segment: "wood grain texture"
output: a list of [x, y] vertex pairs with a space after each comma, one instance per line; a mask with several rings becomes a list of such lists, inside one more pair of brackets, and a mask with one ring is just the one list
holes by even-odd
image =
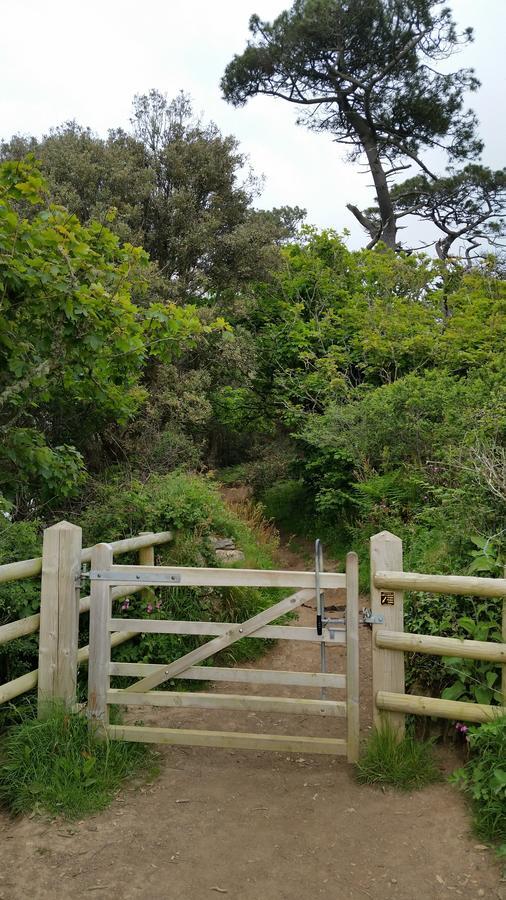
[[169, 744], [247, 750], [264, 750], [291, 753], [346, 755], [346, 740], [336, 739], [228, 732], [162, 728], [138, 726], [115, 726], [107, 726], [107, 734], [110, 739]]
[[380, 570], [379, 566], [375, 574], [374, 583], [377, 588], [428, 592], [471, 596], [474, 595], [500, 599], [506, 595], [506, 579], [451, 575], [435, 575], [391, 570], [393, 571]]
[[506, 644], [445, 637], [393, 632], [377, 629], [375, 637], [377, 647], [399, 651], [410, 652], [449, 657], [468, 658], [478, 660], [485, 660], [502, 664], [506, 663]]
[[112, 689], [107, 692], [107, 703], [122, 705], [144, 705], [152, 707], [218, 709], [254, 711], [262, 713], [288, 713], [300, 715], [335, 716], [342, 717], [346, 715], [346, 703], [342, 701], [271, 697], [240, 694], [216, 694], [181, 691], [183, 692], [153, 691], [146, 693], [134, 693], [124, 690]]
[[[180, 581], [175, 586], [201, 586], [285, 588], [315, 589], [315, 572], [299, 571], [248, 569], [153, 566], [144, 566], [143, 577], [151, 573], [157, 577], [165, 574], [168, 580], [173, 575], [180, 576]], [[112, 566], [106, 577], [114, 584], [124, 584], [126, 579], [134, 579], [139, 571], [137, 566]], [[346, 588], [346, 575], [341, 573], [321, 573], [321, 586], [325, 589]], [[155, 586], [161, 582], [154, 581]]]
[[[39, 575], [42, 570], [42, 557], [39, 557], [0, 565], [0, 583], [32, 577]], [[171, 531], [155, 533], [148, 533], [134, 537], [111, 542], [114, 555], [137, 550], [148, 545], [148, 541], [152, 546], [170, 542], [174, 536]], [[91, 558], [93, 547], [82, 548], [81, 555], [81, 562], [89, 562]]]
[[[203, 635], [222, 635], [226, 633], [233, 627], [235, 623], [199, 622], [152, 619], [130, 619], [112, 618], [109, 622], [109, 630], [114, 631], [128, 630], [141, 633], [166, 633], [186, 635], [190, 634]], [[264, 626], [248, 637], [281, 640], [289, 640], [318, 643], [331, 640], [329, 631], [325, 627], [322, 636], [317, 635], [316, 628], [293, 625], [295, 626]], [[334, 644], [344, 643], [346, 639], [346, 633], [343, 625], [342, 630], [333, 629], [333, 636], [332, 640]]]
[[[233, 668], [209, 666], [194, 666], [175, 676], [175, 679], [226, 682], [234, 683], [291, 685], [313, 687], [324, 687], [342, 689], [346, 688], [346, 676], [342, 674], [324, 674], [316, 672], [301, 672], [239, 668]], [[109, 668], [110, 675], [129, 677], [136, 676], [146, 676], [158, 673], [159, 665], [153, 664], [111, 662]]]
[[506, 713], [506, 707], [487, 705], [468, 702], [454, 701], [432, 698], [416, 695], [399, 694], [394, 692], [380, 691], [376, 696], [376, 703], [379, 709], [383, 710], [400, 712], [404, 714], [412, 714], [437, 717], [468, 722], [482, 723]]
[[[404, 632], [403, 604], [404, 598], [402, 590], [394, 590], [393, 603], [382, 603], [381, 591], [377, 576], [377, 572], [402, 571], [403, 556], [402, 551], [402, 541], [396, 536], [386, 530], [371, 537], [370, 542], [371, 586], [371, 609], [374, 614], [384, 616], [384, 625], [372, 625], [373, 644], [372, 649], [372, 666], [373, 698], [380, 691], [403, 693], [405, 689], [404, 660], [403, 654], [379, 647], [376, 642], [376, 634], [379, 628], [393, 632]], [[405, 716], [400, 712], [389, 712], [386, 716], [381, 714], [374, 700], [373, 720], [375, 727], [380, 727], [383, 719], [387, 719], [389, 724], [397, 731], [400, 738], [404, 733]]]
[[82, 532], [79, 527], [67, 522], [61, 522], [44, 530], [40, 620], [38, 682], [38, 704], [39, 716], [44, 716], [49, 703], [60, 702], [67, 708], [73, 708], [76, 698], [78, 633], [79, 625], [79, 582]]
[[360, 684], [359, 661], [359, 577], [358, 558], [356, 553], [347, 553], [346, 562], [346, 654], [347, 706], [347, 754], [348, 762], [353, 763], [357, 762], [359, 757], [360, 733], [360, 713], [359, 696]]
[[[99, 735], [103, 734], [103, 730], [108, 720], [107, 694], [110, 684], [109, 668], [111, 645], [111, 636], [107, 626], [111, 613], [111, 588], [110, 584], [94, 581], [91, 586], [89, 662], [88, 671], [88, 714], [92, 726]], [[92, 566], [107, 567], [112, 564], [113, 551], [110, 545], [102, 543], [97, 545], [94, 549], [92, 557]]]
[[237, 641], [253, 633], [263, 626], [287, 613], [296, 610], [308, 597], [308, 591], [300, 591], [280, 601], [269, 608], [262, 611], [245, 622], [236, 624], [224, 634], [191, 651], [178, 659], [165, 666], [160, 667], [157, 673], [146, 677], [142, 681], [130, 686], [127, 690], [145, 692], [174, 677], [188, 668], [199, 663], [221, 651]]

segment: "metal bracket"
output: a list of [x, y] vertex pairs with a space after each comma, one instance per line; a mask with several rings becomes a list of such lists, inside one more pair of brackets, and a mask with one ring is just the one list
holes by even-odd
[[108, 570], [103, 571], [93, 570], [87, 574], [91, 580], [100, 580], [104, 582], [110, 582], [118, 584], [142, 583], [149, 584], [163, 584], [168, 585], [181, 583], [181, 575], [172, 573], [171, 574], [159, 573], [139, 573], [133, 574], [119, 568], [112, 571]]
[[380, 614], [373, 614], [371, 609], [367, 608], [363, 608], [362, 613], [362, 620], [364, 624], [372, 625], [385, 624], [385, 617]]

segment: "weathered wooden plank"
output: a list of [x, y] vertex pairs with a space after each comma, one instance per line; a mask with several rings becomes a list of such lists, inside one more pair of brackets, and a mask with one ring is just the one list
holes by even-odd
[[[96, 729], [98, 734], [103, 734], [108, 720], [107, 694], [110, 684], [109, 670], [111, 643], [111, 636], [107, 626], [111, 611], [111, 584], [94, 581], [91, 587], [90, 621], [89, 632], [90, 639], [89, 650], [88, 689], [88, 713], [92, 726]], [[94, 566], [107, 567], [112, 564], [113, 553], [111, 545], [103, 543], [96, 545], [93, 551], [92, 562]]]
[[223, 748], [236, 750], [264, 750], [294, 753], [346, 755], [346, 740], [337, 739], [244, 733], [194, 730], [122, 725], [111, 725], [106, 728], [110, 739], [179, 745]]
[[506, 714], [506, 707], [495, 706], [468, 702], [454, 701], [427, 697], [418, 695], [400, 694], [393, 692], [379, 691], [376, 696], [376, 706], [382, 710], [399, 712], [403, 714], [412, 714], [439, 717], [447, 719], [481, 723], [489, 721], [499, 716]]
[[[317, 672], [299, 672], [205, 666], [194, 666], [173, 677], [178, 679], [237, 683], [290, 685], [308, 687], [324, 687], [342, 689], [346, 688], [346, 676], [341, 674], [324, 674]], [[146, 676], [157, 673], [160, 665], [153, 664], [111, 662], [109, 668], [110, 675], [129, 677], [136, 676]]]
[[[253, 569], [213, 568], [187, 567], [145, 566], [142, 573], [143, 578], [152, 574], [156, 577], [155, 585], [160, 583], [158, 579], [162, 576], [169, 578], [175, 575], [181, 578], [174, 586], [230, 586], [234, 587], [249, 586], [249, 587], [314, 589], [315, 581], [315, 573], [310, 571], [259, 570]], [[140, 573], [137, 566], [112, 566], [109, 571], [101, 570], [102, 577], [116, 584], [126, 583], [126, 579], [134, 579]], [[321, 588], [331, 589], [346, 588], [346, 574], [325, 572], [321, 576]]]
[[359, 579], [358, 558], [356, 553], [350, 551], [346, 558], [346, 667], [347, 693], [347, 758], [350, 763], [358, 762], [360, 737], [359, 728], [359, 633]]
[[[372, 664], [373, 696], [376, 696], [378, 691], [404, 692], [405, 681], [404, 674], [404, 658], [403, 654], [384, 649], [378, 646], [375, 639], [376, 633], [380, 627], [390, 631], [403, 632], [403, 605], [404, 599], [401, 588], [391, 592], [387, 597], [378, 584], [377, 572], [401, 571], [403, 562], [402, 551], [402, 541], [396, 536], [386, 530], [371, 537], [370, 544], [371, 579], [371, 607], [373, 614], [384, 616], [384, 625], [372, 625], [373, 638], [372, 655]], [[375, 704], [373, 711], [373, 720], [376, 727], [381, 726], [383, 717], [387, 718], [389, 723], [398, 733], [400, 738], [404, 733], [404, 716], [400, 713], [389, 712], [386, 717], [382, 716]]]
[[[142, 633], [166, 633], [186, 635], [222, 635], [226, 633], [233, 627], [234, 623], [200, 622], [153, 619], [135, 619], [113, 618], [109, 622], [109, 630], [119, 632], [125, 630]], [[322, 636], [317, 635], [316, 628], [301, 626], [274, 626], [263, 626], [248, 637], [282, 640], [308, 641], [318, 643], [332, 640], [329, 631], [325, 627]], [[346, 633], [344, 625], [341, 631], [333, 629], [332, 641], [336, 644], [346, 642]]]
[[[148, 533], [133, 537], [111, 542], [114, 555], [137, 550], [149, 545], [158, 545], [170, 542], [173, 536], [171, 531], [155, 533]], [[32, 577], [39, 575], [42, 570], [42, 557], [39, 557], [0, 565], [0, 583]], [[81, 562], [90, 562], [93, 548], [89, 547], [81, 550]]]
[[158, 672], [127, 688], [130, 691], [147, 691], [172, 678], [186, 669], [201, 662], [226, 648], [241, 639], [250, 635], [260, 628], [285, 614], [298, 608], [308, 597], [308, 591], [300, 591], [280, 601], [269, 608], [262, 611], [245, 622], [235, 625], [224, 634], [193, 650], [167, 665], [159, 668]]
[[375, 574], [374, 581], [377, 588], [411, 591], [464, 595], [474, 595], [494, 598], [503, 598], [506, 594], [506, 578], [491, 578], [471, 576], [421, 574], [394, 570], [382, 570], [378, 569]]
[[79, 607], [79, 584], [81, 541], [81, 527], [63, 521], [44, 530], [39, 647], [38, 705], [39, 716], [46, 715], [48, 704], [57, 701], [72, 709], [76, 698], [77, 658]]
[[107, 692], [108, 703], [160, 707], [218, 709], [254, 711], [265, 713], [289, 713], [301, 715], [346, 716], [346, 703], [342, 701], [302, 699], [244, 695], [199, 693], [195, 692], [179, 692], [153, 691], [146, 693], [132, 693], [124, 690], [112, 689]]
[[[39, 670], [36, 669], [0, 686], [0, 704], [7, 702], [31, 690], [37, 686]], [[122, 632], [111, 635], [111, 647], [121, 644], [135, 637], [135, 633]], [[89, 644], [79, 649], [77, 655], [77, 659], [78, 663], [87, 663], [89, 656]]]
[[394, 632], [378, 629], [375, 636], [376, 646], [396, 651], [414, 652], [431, 655], [474, 659], [506, 664], [506, 643], [498, 643], [419, 634]]

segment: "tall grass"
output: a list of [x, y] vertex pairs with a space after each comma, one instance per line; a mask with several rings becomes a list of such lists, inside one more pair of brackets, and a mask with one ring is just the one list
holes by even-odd
[[37, 812], [59, 815], [72, 819], [79, 818], [104, 809], [109, 803], [126, 778], [141, 774], [152, 776], [155, 772], [155, 755], [142, 744], [121, 742], [98, 741], [90, 734], [86, 718], [80, 714], [69, 714], [62, 707], [54, 706], [44, 720], [38, 720], [33, 712], [23, 715], [20, 721], [6, 732], [0, 744], [0, 802], [13, 814]]
[[421, 741], [408, 734], [400, 741], [394, 729], [385, 723], [382, 727], [373, 731], [367, 743], [364, 753], [357, 765], [357, 780], [361, 783], [388, 785], [401, 790], [419, 789], [429, 784], [442, 780], [442, 775], [433, 758], [433, 746], [431, 741]]

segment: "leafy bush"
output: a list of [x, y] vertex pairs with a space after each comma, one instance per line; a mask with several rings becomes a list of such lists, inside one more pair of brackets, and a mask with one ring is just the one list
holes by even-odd
[[[0, 513], [0, 565], [39, 556], [41, 552], [41, 535], [42, 523], [37, 520], [21, 522], [14, 522]], [[0, 584], [0, 625], [28, 616], [38, 611], [40, 603], [40, 577]], [[0, 646], [0, 683], [8, 681], [36, 666], [38, 650], [38, 634]]]
[[86, 718], [79, 714], [70, 714], [55, 706], [45, 720], [38, 720], [34, 714], [25, 716], [8, 730], [0, 745], [0, 802], [15, 814], [35, 812], [42, 812], [74, 819], [102, 810], [111, 801], [124, 779], [142, 773], [151, 775], [154, 771], [154, 756], [144, 745], [135, 743], [98, 741], [91, 736]]
[[395, 730], [385, 723], [382, 727], [373, 731], [366, 745], [365, 750], [357, 765], [357, 778], [360, 783], [390, 785], [401, 790], [419, 789], [431, 783], [441, 780], [442, 776], [434, 760], [432, 742], [418, 740], [407, 734], [402, 740], [398, 740]]
[[[273, 534], [253, 521], [250, 510], [248, 524], [222, 501], [217, 485], [207, 478], [176, 472], [164, 476], [154, 475], [142, 482], [117, 473], [95, 485], [94, 499], [80, 517], [85, 543], [90, 544], [103, 540], [125, 537], [147, 530], [159, 531], [174, 530], [174, 541], [156, 548], [156, 559], [160, 564], [192, 566], [218, 566], [212, 542], [213, 535], [233, 538], [245, 555], [244, 567], [271, 568], [275, 540]], [[127, 601], [118, 601], [119, 613], [129, 617], [166, 618], [207, 621], [238, 621], [246, 619], [272, 603], [277, 597], [277, 591], [245, 588], [162, 588], [147, 595], [135, 595]], [[123, 661], [168, 662], [199, 645], [204, 639], [190, 636], [145, 634], [115, 649], [115, 658]], [[236, 661], [254, 656], [263, 650], [263, 642], [246, 638], [224, 653], [223, 659]]]
[[[276, 533], [267, 524], [256, 507], [231, 510], [220, 497], [218, 487], [208, 478], [175, 472], [165, 476], [154, 475], [143, 482], [116, 470], [94, 484], [92, 500], [76, 519], [83, 529], [83, 545], [92, 545], [101, 541], [111, 541], [135, 535], [142, 531], [173, 531], [174, 539], [170, 544], [158, 546], [155, 551], [157, 564], [212, 567], [218, 565], [212, 541], [213, 536], [232, 537], [245, 556], [244, 566], [255, 568], [272, 568], [272, 554], [276, 544]], [[244, 588], [161, 588], [115, 602], [115, 615], [139, 618], [165, 618], [217, 621], [240, 621], [248, 618], [278, 599], [278, 591]], [[167, 662], [198, 646], [205, 639], [189, 636], [144, 634], [115, 649], [115, 659], [132, 662]], [[0, 564], [39, 555], [41, 551], [40, 522], [13, 523], [0, 516]], [[0, 585], [0, 625], [37, 612], [40, 604], [40, 578]], [[0, 683], [37, 668], [38, 634], [0, 646]], [[253, 657], [264, 650], [264, 642], [246, 638], [223, 653], [222, 660], [234, 661]], [[80, 616], [80, 646], [88, 643], [88, 616]], [[137, 563], [137, 554], [122, 555], [123, 562]], [[85, 670], [82, 687], [85, 696]]]
[[467, 736], [472, 755], [468, 763], [452, 776], [452, 780], [461, 786], [471, 799], [473, 804], [476, 828], [481, 837], [489, 840], [502, 842], [506, 853], [506, 716], [499, 716], [493, 720], [478, 727], [470, 728]]

